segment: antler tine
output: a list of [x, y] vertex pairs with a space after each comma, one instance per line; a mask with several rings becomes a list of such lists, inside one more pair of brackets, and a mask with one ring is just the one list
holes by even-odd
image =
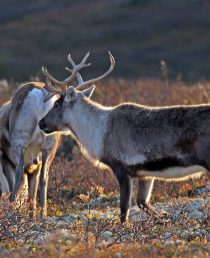
[[[89, 50], [83, 58], [79, 65], [83, 64], [86, 66], [84, 67], [91, 65], [91, 63], [85, 64], [85, 63], [87, 60], [90, 54], [90, 52]], [[68, 57], [68, 61], [72, 64], [73, 68], [76, 66], [77, 66], [73, 60], [70, 53], [69, 53]]]
[[72, 72], [72, 73], [68, 78], [63, 81], [66, 85], [70, 83], [70, 81], [72, 81], [77, 74], [79, 70], [85, 67], [87, 67], [91, 65], [91, 63], [86, 64], [85, 62], [86, 62], [89, 56], [90, 52], [87, 52], [85, 56], [84, 56], [82, 60], [79, 64], [75, 64], [75, 63], [72, 58], [69, 52], [68, 59], [68, 60], [71, 64], [73, 68], [74, 69], [70, 69], [68, 70]]
[[68, 58], [67, 58], [69, 62], [70, 62], [73, 67], [76, 65], [72, 58], [70, 52], [68, 55]]
[[63, 92], [63, 90], [59, 89], [57, 89], [54, 87], [53, 86], [51, 83], [52, 82], [48, 79], [50, 78], [46, 78], [45, 83], [45, 88], [48, 92], [52, 92], [58, 94], [62, 94]]
[[98, 77], [85, 82], [80, 83], [76, 88], [79, 89], [85, 86], [96, 83], [97, 81], [101, 80], [106, 77], [109, 73], [111, 73], [114, 68], [115, 64], [115, 60], [111, 53], [112, 52], [107, 52], [109, 53], [110, 63], [111, 63], [109, 68], [108, 71], [107, 71], [102, 75]]
[[[83, 80], [81, 74], [78, 72], [77, 71], [76, 77], [79, 84], [83, 82]], [[74, 71], [73, 70], [67, 67], [66, 66], [66, 70], [70, 72]]]
[[78, 65], [76, 64], [75, 63], [71, 57], [70, 53], [68, 56], [68, 59], [71, 64], [73, 68], [68, 70], [72, 73], [68, 78], [67, 78], [63, 81], [59, 81], [56, 79], [48, 72], [46, 67], [42, 67], [42, 73], [50, 80], [60, 86], [65, 88], [66, 89], [67, 84], [68, 84], [73, 80], [76, 75], [80, 84], [82, 81], [81, 79], [80, 81], [81, 75], [77, 76], [78, 71], [83, 68], [91, 65], [91, 63], [86, 64], [85, 62], [86, 62], [89, 56], [90, 52], [87, 52], [85, 56], [84, 56], [82, 60]]
[[57, 89], [53, 87], [50, 80], [48, 79], [50, 78], [46, 78], [45, 82], [45, 86], [44, 87], [47, 91], [48, 93], [44, 100], [44, 102], [45, 102], [55, 95], [58, 94], [60, 95], [64, 93], [64, 90], [60, 89]]
[[[82, 63], [84, 63], [84, 65], [87, 60], [90, 54], [90, 52], [89, 50], [83, 58], [81, 62]], [[88, 63], [88, 64], [85, 65], [87, 66], [92, 65], [90, 64], [92, 63]]]

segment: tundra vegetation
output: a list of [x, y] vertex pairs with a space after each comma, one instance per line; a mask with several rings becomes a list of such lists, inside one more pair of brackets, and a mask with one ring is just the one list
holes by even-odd
[[[95, 168], [82, 156], [74, 141], [66, 136], [53, 163], [49, 179], [48, 210], [48, 218], [43, 219], [38, 216], [32, 220], [26, 212], [29, 204], [25, 203], [17, 205], [5, 203], [6, 196], [1, 196], [0, 231], [0, 257], [18, 257], [25, 256], [36, 257], [40, 256], [51, 257], [78, 257], [82, 254], [86, 257], [183, 257], [208, 257], [210, 253], [209, 241], [210, 227], [209, 217], [210, 211], [210, 196], [209, 189], [210, 179], [207, 173], [200, 178], [181, 182], [171, 182], [155, 181], [154, 187], [151, 199], [152, 204], [156, 203], [156, 207], [167, 211], [167, 215], [163, 217], [151, 215], [137, 209], [134, 197], [132, 204], [129, 221], [122, 225], [117, 215], [119, 211], [119, 194], [118, 184], [112, 173]], [[105, 105], [115, 105], [124, 101], [130, 101], [153, 106], [157, 105], [196, 104], [209, 102], [210, 83], [201, 83], [190, 85], [180, 82], [169, 82], [166, 77], [164, 81], [154, 80], [137, 80], [133, 81], [119, 80], [111, 80], [99, 84], [92, 98]], [[11, 94], [10, 89], [5, 86], [1, 93], [1, 102], [5, 101]]]

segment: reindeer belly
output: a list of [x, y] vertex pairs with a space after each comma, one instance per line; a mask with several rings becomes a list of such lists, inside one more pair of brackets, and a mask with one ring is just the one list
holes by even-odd
[[136, 171], [135, 176], [156, 177], [154, 178], [156, 178], [168, 180], [184, 180], [193, 177], [197, 177], [201, 175], [203, 173], [207, 171], [203, 166], [197, 165], [191, 165], [193, 166], [181, 167], [171, 167], [166, 169], [160, 170], [148, 171], [150, 170], [140, 170]]
[[168, 180], [182, 180], [186, 179], [190, 177], [200, 176], [202, 173], [206, 172], [206, 169], [200, 161], [194, 157], [193, 157], [189, 155], [179, 155], [179, 157], [171, 157], [159, 159], [151, 161], [148, 161], [142, 164], [132, 165], [134, 166], [129, 166], [128, 169], [131, 175], [136, 176], [154, 177], [156, 178]]

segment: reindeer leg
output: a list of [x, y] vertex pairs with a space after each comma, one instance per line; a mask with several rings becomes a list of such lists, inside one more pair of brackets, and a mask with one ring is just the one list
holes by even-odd
[[114, 166], [113, 167], [113, 171], [115, 175], [118, 180], [120, 188], [120, 205], [121, 213], [120, 218], [122, 223], [123, 223], [127, 220], [129, 213], [129, 209], [131, 205], [132, 194], [133, 182], [133, 178], [130, 177], [124, 167], [123, 167], [119, 164]]
[[2, 162], [2, 166], [5, 177], [6, 176], [9, 187], [9, 192], [12, 192], [13, 189], [15, 184], [15, 169], [7, 159], [3, 159]]
[[42, 214], [43, 216], [47, 216], [47, 191], [48, 187], [49, 169], [49, 159], [50, 155], [45, 151], [43, 151], [42, 156], [42, 164], [40, 178], [40, 206], [42, 210]]
[[55, 155], [59, 141], [60, 137], [59, 135], [52, 134], [54, 135], [49, 135], [44, 142], [42, 152], [42, 165], [40, 177], [40, 206], [42, 210], [42, 215], [45, 216], [47, 215], [47, 192], [48, 186], [49, 170], [51, 163]]
[[8, 193], [9, 191], [9, 184], [5, 174], [4, 175], [3, 167], [4, 165], [1, 154], [0, 156], [0, 160], [1, 158], [0, 163], [0, 195], [4, 193]]
[[29, 187], [28, 174], [24, 173], [23, 174], [21, 182], [19, 189], [19, 193], [18, 191], [16, 198], [18, 198], [19, 199], [20, 197], [20, 203], [22, 200], [25, 201], [28, 199], [29, 195]]
[[150, 179], [146, 179], [142, 177], [143, 178], [139, 178], [139, 185], [137, 197], [137, 204], [139, 207], [140, 208], [146, 209], [150, 209], [151, 207], [149, 202], [151, 197], [151, 193], [153, 188], [154, 182], [154, 178]]
[[37, 170], [32, 174], [28, 174], [29, 188], [29, 199], [32, 203], [32, 211], [33, 209], [32, 215], [35, 215], [36, 210], [36, 206], [37, 202], [36, 201], [37, 197], [38, 183], [39, 185], [40, 172], [41, 166], [38, 166]]
[[17, 193], [19, 189], [21, 182], [24, 171], [24, 151], [23, 147], [18, 147], [15, 151], [15, 157], [18, 157], [15, 159], [19, 162], [16, 163], [18, 164], [15, 173], [15, 183], [14, 188], [10, 196], [10, 200], [12, 203], [15, 199]]
[[137, 205], [138, 205], [140, 209], [142, 209], [146, 212], [151, 215], [164, 216], [167, 214], [165, 211], [161, 210], [156, 211], [151, 205], [150, 202], [151, 195], [154, 183], [154, 178], [150, 179], [148, 179], [141, 177], [143, 178], [139, 178], [139, 185], [137, 197]]

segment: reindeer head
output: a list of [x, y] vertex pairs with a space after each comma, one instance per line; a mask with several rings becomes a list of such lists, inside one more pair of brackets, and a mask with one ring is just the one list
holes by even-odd
[[[85, 63], [89, 55], [88, 52], [82, 60], [80, 64], [76, 65], [69, 54], [68, 59], [72, 65], [72, 69], [67, 68], [67, 70], [71, 72], [70, 76], [62, 82], [55, 79], [47, 72], [46, 68], [41, 69], [46, 76], [48, 78], [46, 79], [45, 88], [48, 92], [48, 96], [46, 97], [46, 101], [54, 95], [59, 93], [60, 97], [54, 104], [54, 106], [49, 112], [39, 123], [40, 128], [47, 134], [57, 131], [64, 131], [69, 130], [74, 131], [71, 127], [71, 120], [79, 119], [78, 115], [82, 113], [82, 108], [87, 101], [88, 98], [90, 98], [94, 91], [95, 87], [93, 84], [100, 80], [104, 78], [113, 70], [115, 63], [114, 57], [109, 53], [110, 60], [111, 64], [109, 69], [102, 75], [96, 78], [83, 82], [82, 78], [78, 71], [82, 68], [86, 67], [90, 65]], [[72, 86], [68, 86], [75, 76], [76, 76], [79, 83], [76, 87]], [[58, 85], [62, 89], [57, 89], [52, 86], [51, 81]], [[84, 90], [80, 90], [82, 87], [92, 85]]]

